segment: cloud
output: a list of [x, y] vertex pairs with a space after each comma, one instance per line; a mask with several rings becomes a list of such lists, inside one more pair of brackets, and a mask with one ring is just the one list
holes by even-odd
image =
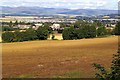
[[35, 6], [44, 7], [48, 7], [63, 8], [71, 8], [72, 9], [85, 8], [98, 9], [96, 8], [107, 9], [117, 9], [117, 2], [120, 1], [120, 0], [0, 0], [1, 4], [0, 2], [0, 5], [5, 6]]

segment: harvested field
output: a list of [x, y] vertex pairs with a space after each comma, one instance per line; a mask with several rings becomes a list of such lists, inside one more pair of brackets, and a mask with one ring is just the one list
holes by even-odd
[[[118, 37], [114, 36], [112, 37], [102, 38], [88, 39], [76, 40], [70, 41], [72, 40], [65, 41], [61, 40], [57, 40], [51, 41], [53, 40], [41, 41], [36, 41], [16, 43], [4, 43], [3, 46], [3, 77], [17, 77], [23, 75], [31, 75], [31, 77], [37, 77], [39, 78], [44, 77], [63, 76], [69, 73], [74, 73], [71, 75], [75, 75], [76, 74], [79, 76], [76, 77], [85, 78], [94, 77], [95, 70], [94, 69], [92, 66], [92, 63], [98, 63], [102, 64], [109, 69], [112, 58], [112, 55], [117, 52], [118, 41]], [[77, 73], [79, 73], [79, 75], [77, 74]]]
[[[62, 35], [63, 34], [53, 34], [55, 35], [55, 39], [59, 40], [63, 40]], [[50, 35], [48, 39], [48, 40], [52, 40], [52, 35]]]

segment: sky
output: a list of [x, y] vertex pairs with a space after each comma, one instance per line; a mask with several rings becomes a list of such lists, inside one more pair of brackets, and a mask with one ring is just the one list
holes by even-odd
[[0, 0], [0, 6], [9, 6], [13, 7], [24, 6], [30, 7], [35, 6], [41, 7], [54, 8], [61, 8], [76, 9], [109, 9], [114, 10], [112, 9], [117, 10], [118, 8], [118, 1], [120, 1], [120, 0]]

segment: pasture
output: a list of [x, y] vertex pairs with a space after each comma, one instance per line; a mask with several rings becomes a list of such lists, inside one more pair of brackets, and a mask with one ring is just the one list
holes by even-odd
[[112, 55], [117, 52], [118, 42], [118, 37], [114, 36], [111, 37], [103, 38], [86, 39], [76, 40], [66, 40], [68, 41], [60, 40], [55, 40], [37, 41], [22, 42], [10, 43], [4, 43], [2, 44], [3, 52], [3, 57], [2, 55], [3, 61], [2, 65], [3, 67], [3, 76], [4, 78], [9, 77], [16, 77], [28, 75], [31, 75], [31, 77], [43, 78], [46, 77], [50, 78], [59, 76], [64, 77], [86, 78], [90, 78], [94, 77], [94, 73], [96, 72], [93, 67], [92, 64], [95, 63], [99, 63], [103, 65], [108, 68], [110, 67], [112, 58]]

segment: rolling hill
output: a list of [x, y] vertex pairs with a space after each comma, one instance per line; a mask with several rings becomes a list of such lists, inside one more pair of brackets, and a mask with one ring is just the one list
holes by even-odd
[[73, 10], [69, 9], [55, 8], [51, 8], [37, 7], [23, 7], [25, 6], [15, 7], [1, 6], [2, 8], [2, 13], [0, 14], [7, 15], [51, 15], [60, 14], [64, 14], [69, 15], [67, 14], [76, 15], [90, 15], [88, 16], [95, 15], [102, 15], [113, 14], [117, 14], [118, 11], [116, 10], [109, 10], [95, 9], [79, 9]]

